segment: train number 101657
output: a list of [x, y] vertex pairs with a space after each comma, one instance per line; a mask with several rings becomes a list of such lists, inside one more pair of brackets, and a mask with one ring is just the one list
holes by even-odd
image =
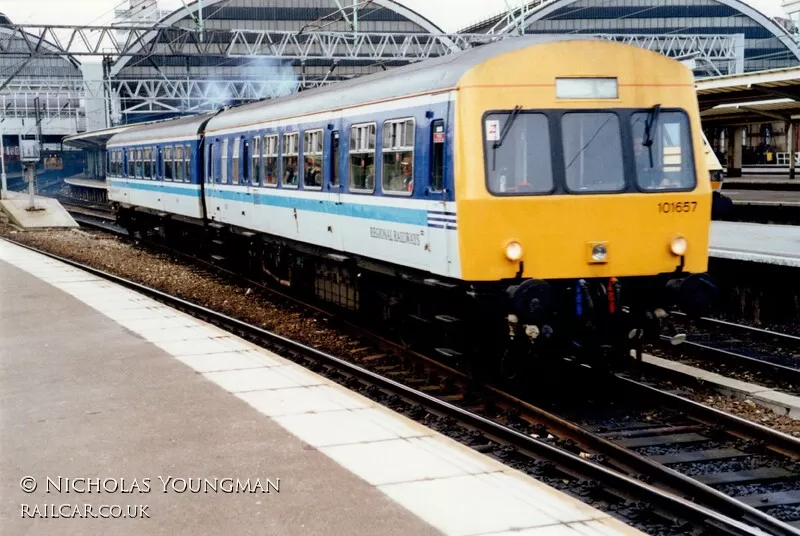
[[685, 201], [683, 202], [664, 202], [658, 203], [658, 210], [660, 214], [677, 213], [681, 213], [696, 212], [697, 201]]

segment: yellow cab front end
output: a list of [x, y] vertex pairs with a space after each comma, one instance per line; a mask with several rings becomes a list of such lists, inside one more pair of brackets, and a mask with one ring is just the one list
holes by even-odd
[[577, 318], [616, 315], [624, 308], [649, 319], [674, 303], [699, 312], [713, 299], [714, 285], [706, 275], [711, 207], [711, 190], [692, 72], [678, 62], [659, 54], [612, 42], [592, 40], [564, 40], [540, 44], [498, 56], [471, 69], [460, 81], [457, 94], [455, 171], [462, 280], [505, 283], [515, 321], [537, 325], [536, 334], [554, 316]]

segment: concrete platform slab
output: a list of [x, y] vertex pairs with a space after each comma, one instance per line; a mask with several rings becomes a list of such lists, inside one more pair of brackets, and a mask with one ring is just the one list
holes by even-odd
[[650, 364], [711, 384], [713, 388], [727, 395], [750, 399], [755, 403], [770, 410], [779, 415], [786, 415], [794, 419], [800, 419], [800, 397], [777, 391], [763, 386], [726, 377], [716, 373], [674, 361], [643, 353], [643, 361]]
[[794, 226], [715, 221], [711, 225], [709, 254], [713, 257], [757, 262], [787, 266], [800, 267], [800, 227]]
[[723, 189], [722, 194], [730, 199], [736, 205], [768, 206], [783, 207], [800, 207], [800, 191], [781, 191], [759, 190], [738, 190], [734, 187]]
[[23, 229], [48, 228], [75, 228], [80, 226], [61, 205], [56, 199], [36, 196], [34, 203], [38, 210], [30, 211], [26, 209], [30, 206], [29, 196], [14, 192], [8, 192], [9, 199], [0, 200], [0, 210], [8, 216], [13, 224]]
[[80, 176], [71, 177], [64, 179], [64, 182], [69, 185], [74, 186], [89, 188], [101, 189], [108, 190], [107, 182], [102, 179], [96, 179], [86, 178], [85, 176], [79, 175]]
[[[254, 534], [277, 533], [322, 535], [447, 534], [470, 536], [536, 529], [578, 535], [590, 527], [605, 534], [641, 534], [617, 520], [272, 353], [210, 325], [100, 279], [0, 240], [0, 404], [0, 524], [12, 534]], [[20, 516], [20, 506], [50, 503], [149, 505], [150, 519], [33, 519]], [[168, 485], [165, 494], [160, 476], [174, 480], [193, 478], [281, 479], [280, 493], [180, 493]], [[151, 492], [86, 494], [45, 493], [46, 478], [60, 476], [123, 479], [150, 478]], [[40, 487], [29, 495], [19, 488], [22, 477], [35, 477]], [[185, 336], [184, 345], [164, 336], [165, 321], [173, 321], [175, 336]], [[142, 310], [143, 319], [113, 319], [111, 315]]]

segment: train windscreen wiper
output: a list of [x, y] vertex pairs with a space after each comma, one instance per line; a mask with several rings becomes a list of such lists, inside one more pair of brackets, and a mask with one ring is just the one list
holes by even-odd
[[653, 129], [656, 125], [660, 111], [661, 104], [656, 104], [649, 112], [645, 124], [645, 135], [642, 144], [648, 148], [650, 167], [652, 169], [654, 165], [652, 152], [653, 138]]
[[505, 125], [500, 137], [500, 139], [493, 144], [493, 165], [492, 170], [495, 171], [496, 169], [496, 155], [497, 149], [501, 147], [504, 142], [514, 123], [522, 110], [522, 106], [517, 105], [511, 113], [509, 119]]

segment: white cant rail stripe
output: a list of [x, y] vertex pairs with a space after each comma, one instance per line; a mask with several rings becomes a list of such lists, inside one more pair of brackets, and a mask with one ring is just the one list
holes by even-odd
[[636, 530], [595, 509], [379, 405], [277, 355], [129, 289], [0, 239], [0, 259], [29, 273], [80, 300], [165, 351], [223, 389], [231, 393], [373, 486], [447, 535], [500, 535], [512, 530], [514, 535], [556, 533], [567, 535], [642, 534]]

